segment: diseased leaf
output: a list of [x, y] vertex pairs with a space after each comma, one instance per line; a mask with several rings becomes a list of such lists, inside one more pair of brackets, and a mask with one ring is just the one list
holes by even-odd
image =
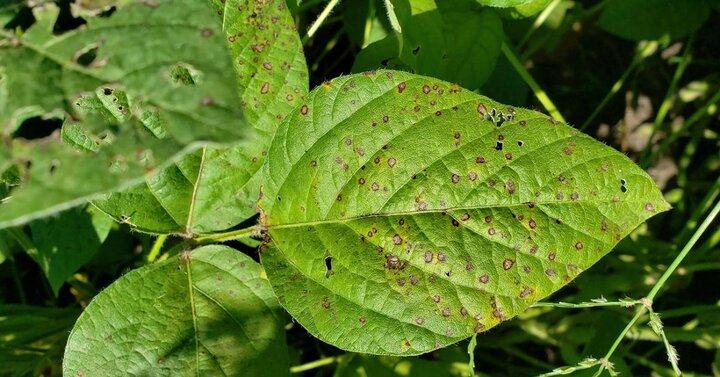
[[273, 288], [288, 312], [317, 338], [347, 350], [372, 354], [413, 355], [434, 350], [494, 327], [562, 287], [612, 249], [615, 244], [646, 219], [669, 208], [651, 178], [624, 155], [566, 125], [538, 112], [506, 106], [446, 82], [401, 72], [381, 71], [338, 78], [314, 90], [305, 103], [282, 124], [272, 143], [267, 163], [261, 219], [270, 238], [261, 256]]
[[108, 235], [113, 224], [112, 218], [92, 208], [77, 207], [65, 211], [52, 218], [35, 220], [29, 224], [33, 242], [37, 249], [37, 254], [32, 256], [39, 265], [47, 278], [55, 296], [67, 279], [94, 256]]
[[416, 73], [431, 75], [446, 80], [459, 83], [465, 87], [475, 89], [480, 87], [488, 78], [494, 68], [496, 60], [500, 53], [503, 35], [502, 22], [494, 10], [482, 7], [473, 1], [463, 0], [449, 2], [430, 0], [419, 0], [415, 1], [401, 0], [394, 3], [397, 16], [402, 27], [402, 47], [396, 42], [397, 35], [393, 34], [368, 46], [357, 57], [353, 67], [354, 72], [374, 68], [407, 66]]
[[230, 228], [257, 213], [257, 201], [262, 177], [260, 168], [264, 162], [269, 141], [281, 121], [308, 92], [307, 70], [301, 44], [293, 22], [282, 0], [275, 0], [262, 2], [230, 0], [215, 3], [222, 11], [223, 26], [231, 49], [233, 64], [240, 78], [239, 87], [242, 94], [243, 108], [246, 119], [256, 131], [256, 137], [233, 147], [226, 148], [208, 147], [193, 154], [148, 179], [145, 183], [120, 193], [115, 193], [95, 203], [102, 210], [142, 231], [154, 233], [182, 233], [188, 235], [218, 231]]
[[667, 35], [673, 40], [683, 37], [700, 28], [711, 12], [708, 1], [684, 0], [611, 0], [605, 7], [598, 22], [601, 27], [607, 31], [623, 38], [637, 41], [644, 40], [655, 40]]
[[[199, 141], [233, 142], [249, 132], [244, 126], [236, 88], [226, 83], [236, 80], [229, 54], [213, 10], [205, 1], [130, 1], [108, 17], [90, 18], [85, 26], [58, 36], [52, 33], [58, 10], [51, 2], [35, 9], [36, 24], [20, 36], [5, 30], [0, 33], [0, 138], [4, 146], [0, 158], [0, 172], [13, 165], [19, 168], [22, 185], [14, 188], [0, 210], [0, 227], [16, 225], [71, 207], [105, 191], [126, 187], [197, 146]], [[57, 131], [45, 135], [36, 125], [44, 119], [56, 119], [58, 127], [64, 117], [67, 129], [61, 136], [67, 141], [90, 140], [99, 145], [96, 151], [90, 144], [72, 144], [77, 150], [62, 144]], [[177, 81], [173, 74], [180, 67], [188, 68], [200, 78], [192, 86]], [[156, 135], [157, 127], [164, 128], [165, 135]]]
[[179, 257], [133, 271], [119, 279], [96, 297], [79, 318], [70, 335], [65, 353], [63, 369], [65, 375], [103, 375], [110, 371], [120, 371], [132, 375], [204, 376], [208, 375], [280, 376], [288, 374], [289, 365], [284, 336], [284, 323], [281, 309], [258, 264], [244, 254], [225, 246], [206, 246], [190, 252], [184, 252]]

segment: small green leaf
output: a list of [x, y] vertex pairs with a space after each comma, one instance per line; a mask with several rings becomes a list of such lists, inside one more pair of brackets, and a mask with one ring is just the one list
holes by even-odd
[[623, 38], [637, 41], [644, 40], [656, 40], [666, 36], [673, 40], [683, 37], [700, 28], [711, 13], [708, 1], [684, 0], [611, 0], [606, 5], [598, 21], [600, 26], [607, 31]]
[[506, 106], [444, 81], [400, 72], [381, 71], [338, 78], [314, 90], [303, 105], [283, 123], [273, 141], [267, 162], [261, 220], [271, 238], [261, 256], [273, 288], [289, 313], [316, 337], [346, 350], [373, 354], [414, 355], [437, 349], [498, 325], [563, 286], [611, 250], [615, 244], [648, 218], [669, 208], [651, 178], [624, 155], [566, 125], [534, 111]]
[[[488, 78], [500, 53], [503, 35], [502, 22], [494, 10], [484, 8], [471, 1], [461, 0], [450, 2], [437, 2], [433, 0], [399, 1], [395, 5], [395, 12], [402, 28], [402, 44], [392, 40], [399, 38], [395, 33], [368, 46], [358, 55], [352, 71], [357, 72], [373, 68], [406, 66], [418, 73], [430, 75], [454, 82], [469, 88], [479, 88]], [[393, 62], [396, 58], [400, 63]]]
[[50, 218], [35, 220], [29, 224], [33, 242], [37, 249], [37, 254], [33, 256], [46, 276], [55, 295], [57, 294], [60, 288], [69, 277], [93, 257], [107, 236], [113, 223], [113, 219], [91, 207], [85, 208], [79, 207], [70, 209]]
[[190, 252], [183, 252], [179, 257], [133, 271], [119, 279], [96, 297], [81, 315], [72, 331], [66, 348], [63, 367], [65, 375], [103, 375], [110, 371], [119, 371], [133, 375], [150, 375], [205, 376], [215, 375], [280, 376], [288, 374], [289, 365], [284, 336], [284, 323], [282, 311], [268, 283], [262, 276], [262, 268], [248, 256], [225, 246], [206, 246]]
[[[167, 165], [170, 161], [208, 141], [227, 143], [238, 140], [247, 134], [239, 104], [240, 100], [235, 87], [227, 84], [235, 79], [230, 57], [213, 8], [203, 1], [129, 1], [107, 17], [89, 18], [84, 26], [57, 36], [52, 33], [59, 9], [52, 3], [46, 3], [33, 9], [37, 22], [24, 33], [17, 35], [8, 30], [0, 31], [0, 137], [5, 147], [0, 155], [0, 172], [13, 165], [20, 169], [23, 184], [14, 188], [0, 210], [0, 227], [13, 226], [66, 209], [104, 192], [125, 187], [142, 180], [143, 176]], [[43, 120], [56, 119], [60, 125], [64, 117], [66, 130], [60, 135], [74, 147], [65, 146], [55, 132], [44, 136], [35, 125]], [[178, 85], [171, 74], [179, 67], [191, 67], [201, 78], [193, 85]], [[147, 124], [149, 111], [164, 128], [167, 135], [162, 141]]]
[[[147, 179], [146, 183], [96, 201], [96, 205], [104, 211], [142, 231], [153, 233], [180, 233], [188, 235], [225, 230], [234, 226], [258, 212], [256, 204], [262, 179], [261, 170], [270, 140], [280, 122], [308, 93], [307, 69], [299, 37], [295, 30], [293, 21], [282, 0], [259, 2], [228, 0], [215, 3], [222, 12], [223, 27], [231, 49], [234, 65], [240, 79], [239, 83], [246, 119], [256, 131], [257, 136], [234, 147], [224, 148], [207, 147], [185, 158], [154, 176]], [[178, 71], [179, 81], [191, 82], [186, 72]]]

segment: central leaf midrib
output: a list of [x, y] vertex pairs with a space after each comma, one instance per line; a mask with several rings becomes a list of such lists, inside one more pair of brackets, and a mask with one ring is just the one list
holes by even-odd
[[[527, 206], [527, 203], [519, 203], [515, 204], [490, 204], [461, 206], [420, 210], [399, 211], [393, 212], [375, 213], [358, 215], [341, 218], [279, 223], [272, 223], [272, 219], [266, 223], [262, 224], [262, 227], [268, 230], [320, 225], [329, 224], [341, 224], [358, 220], [381, 217], [385, 217], [408, 216], [448, 212], [463, 210], [490, 209], [496, 209], [520, 207]], [[561, 205], [598, 204], [617, 203], [613, 199], [601, 200], [583, 200], [579, 199], [574, 201], [531, 201], [536, 205]], [[644, 203], [647, 201], [639, 200], [623, 200], [622, 203]]]

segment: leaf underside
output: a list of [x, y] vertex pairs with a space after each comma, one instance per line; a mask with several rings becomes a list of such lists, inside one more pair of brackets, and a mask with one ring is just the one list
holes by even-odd
[[562, 287], [612, 249], [615, 244], [646, 219], [670, 208], [650, 177], [625, 156], [566, 125], [535, 111], [511, 108], [440, 80], [399, 72], [381, 71], [338, 78], [312, 91], [307, 101], [280, 126], [269, 151], [261, 218], [271, 237], [261, 256], [272, 285], [284, 308], [317, 338], [347, 350], [373, 354], [414, 355], [440, 348], [497, 325]]
[[[22, 181], [3, 202], [0, 212], [0, 227], [17, 225], [81, 203], [100, 193], [125, 187], [141, 180], [143, 176], [167, 165], [169, 161], [208, 141], [230, 143], [247, 135], [235, 88], [226, 84], [236, 76], [214, 12], [207, 3], [187, 0], [177, 1], [139, 1], [128, 1], [109, 17], [89, 18], [87, 25], [57, 36], [52, 31], [58, 12], [53, 3], [34, 8], [37, 23], [19, 37], [5, 30], [0, 37], [0, 140], [5, 146], [0, 154], [0, 174], [10, 168], [19, 168]], [[24, 121], [33, 117], [65, 119], [62, 134], [56, 131], [46, 136], [24, 137], [43, 131], [33, 130], [33, 123]], [[185, 85], [174, 75], [177, 70], [194, 71], [198, 79], [194, 85]], [[155, 133], [162, 130], [163, 140], [158, 139]], [[62, 141], [71, 141], [72, 148]]]
[[280, 122], [308, 93], [307, 69], [301, 44], [291, 16], [282, 0], [272, 0], [263, 2], [229, 0], [216, 3], [231, 52], [233, 65], [239, 76], [238, 86], [242, 94], [243, 112], [248, 122], [256, 131], [255, 137], [233, 147], [208, 147], [189, 156], [148, 179], [145, 183], [94, 202], [102, 210], [142, 231], [153, 233], [179, 233], [188, 234], [209, 233], [230, 228], [257, 213], [257, 201], [262, 180], [261, 170], [270, 140]]
[[237, 375], [249, 376], [288, 375], [289, 365], [284, 336], [284, 324], [282, 311], [258, 264], [244, 254], [225, 246], [206, 246], [172, 259], [133, 271], [119, 279], [96, 297], [79, 318], [70, 335], [64, 357], [64, 374], [70, 376], [106, 375], [110, 371], [119, 371], [131, 375], [170, 375], [174, 376]]

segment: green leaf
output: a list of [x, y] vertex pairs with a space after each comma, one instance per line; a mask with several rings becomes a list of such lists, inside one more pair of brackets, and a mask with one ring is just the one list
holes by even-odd
[[533, 0], [520, 5], [516, 6], [505, 9], [498, 10], [500, 15], [505, 18], [512, 19], [520, 19], [529, 17], [534, 15], [538, 13], [544, 9], [549, 5], [552, 0]]
[[240, 78], [239, 88], [242, 93], [243, 108], [246, 118], [256, 131], [256, 137], [234, 147], [224, 148], [209, 147], [188, 156], [174, 165], [149, 178], [146, 183], [99, 200], [95, 204], [104, 211], [142, 231], [153, 233], [180, 233], [188, 235], [218, 231], [230, 228], [257, 213], [257, 201], [262, 180], [261, 170], [270, 140], [280, 122], [308, 93], [307, 69], [299, 37], [295, 30], [293, 21], [282, 0], [259, 2], [228, 0], [220, 4], [224, 30], [230, 45], [234, 66]]
[[638, 41], [643, 40], [656, 40], [666, 36], [673, 40], [683, 37], [700, 28], [709, 15], [710, 9], [707, 1], [685, 0], [610, 0], [599, 18], [599, 26], [611, 33], [626, 39]]
[[515, 7], [521, 6], [533, 2], [533, 0], [474, 0], [478, 3], [485, 6], [496, 7], [506, 8]]
[[[474, 89], [478, 88], [487, 80], [494, 68], [496, 60], [500, 53], [503, 35], [502, 22], [494, 10], [483, 8], [474, 2], [465, 0], [448, 2], [429, 0], [408, 1], [404, 0], [395, 2], [395, 12], [402, 28], [402, 49], [396, 40], [397, 35], [393, 34], [368, 46], [358, 56], [353, 67], [354, 73], [373, 68], [406, 66], [417, 73], [431, 75]], [[396, 58], [401, 64], [390, 65]]]
[[[213, 9], [205, 2], [160, 0], [151, 2], [137, 0], [121, 8], [108, 17], [90, 18], [85, 26], [58, 36], [53, 35], [52, 30], [58, 11], [51, 2], [35, 10], [36, 24], [19, 37], [5, 30], [0, 36], [0, 138], [5, 146], [0, 154], [0, 171], [14, 165], [21, 170], [22, 184], [13, 190], [0, 211], [0, 227], [16, 225], [69, 208], [103, 192], [128, 186], [142, 180], [143, 176], [165, 166], [174, 158], [198, 147], [200, 141], [233, 142], [249, 132], [243, 125], [236, 87], [227, 84], [235, 79], [230, 57]], [[79, 151], [64, 144], [55, 132], [44, 138], [33, 117], [67, 119], [62, 138], [78, 147], [77, 140], [92, 140], [98, 144], [95, 153], [92, 147]], [[200, 77], [193, 85], [185, 85], [174, 78], [177, 67], [188, 67]], [[162, 140], [152, 133], [162, 126], [165, 132]]]
[[20, 305], [0, 305], [0, 335], [0, 361], [0, 375], [6, 376], [49, 375], [57, 375], [60, 371], [51, 372], [55, 359], [62, 357], [56, 353], [62, 349], [68, 333], [81, 311], [77, 309], [39, 307]]
[[288, 374], [289, 366], [284, 336], [284, 323], [282, 311], [268, 283], [262, 276], [262, 268], [248, 256], [225, 246], [206, 246], [190, 252], [183, 252], [179, 257], [133, 271], [119, 279], [96, 297], [81, 315], [72, 331], [66, 348], [63, 367], [65, 375], [104, 375], [109, 370], [135, 375], [174, 375], [181, 376], [210, 375], [279, 376]]
[[458, 347], [451, 347], [440, 350], [429, 359], [417, 358], [405, 358], [386, 356], [374, 356], [358, 354], [350, 354], [340, 362], [333, 377], [362, 377], [366, 376], [379, 377], [397, 377], [402, 376], [425, 377], [448, 376], [460, 377], [471, 376], [472, 372], [467, 365], [467, 355]]
[[94, 256], [108, 235], [113, 224], [113, 219], [91, 207], [86, 208], [78, 207], [63, 212], [54, 217], [36, 220], [29, 224], [33, 242], [37, 249], [37, 255], [32, 255], [46, 276], [55, 295], [67, 279]]
[[534, 111], [506, 106], [444, 81], [400, 72], [382, 71], [338, 78], [314, 90], [304, 105], [284, 122], [273, 141], [267, 164], [261, 220], [271, 238], [261, 256], [272, 285], [282, 304], [298, 322], [318, 338], [346, 350], [373, 354], [414, 355], [440, 348], [495, 326], [562, 287], [612, 249], [615, 244], [646, 219], [669, 208], [651, 178], [624, 155], [566, 125]]

